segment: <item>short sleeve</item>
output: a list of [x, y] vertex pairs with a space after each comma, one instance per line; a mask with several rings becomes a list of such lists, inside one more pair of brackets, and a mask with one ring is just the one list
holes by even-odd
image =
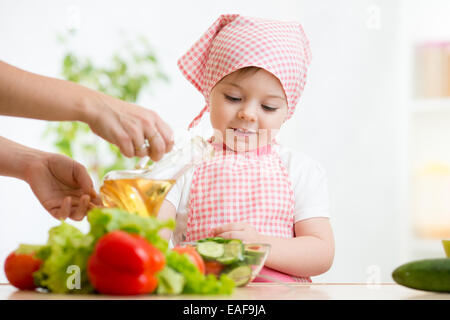
[[328, 186], [325, 172], [323, 168], [320, 164], [316, 163], [317, 164], [311, 164], [310, 168], [301, 175], [295, 185], [293, 185], [295, 198], [294, 218], [294, 222], [314, 217], [330, 217]]
[[304, 155], [290, 150], [282, 153], [282, 159], [285, 164], [288, 171], [294, 193], [295, 200], [294, 213], [294, 223], [306, 219], [316, 217], [330, 217], [330, 211], [328, 187], [326, 172], [320, 163]]

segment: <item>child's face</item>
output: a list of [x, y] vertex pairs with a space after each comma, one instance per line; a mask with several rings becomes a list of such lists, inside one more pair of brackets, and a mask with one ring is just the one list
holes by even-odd
[[288, 107], [284, 91], [280, 82], [274, 75], [263, 69], [259, 69], [255, 73], [253, 70], [247, 73], [241, 74], [234, 72], [225, 77], [215, 85], [210, 94], [210, 102], [211, 122], [214, 129], [215, 141], [224, 142], [231, 149], [238, 151], [249, 151], [270, 144], [287, 116]]

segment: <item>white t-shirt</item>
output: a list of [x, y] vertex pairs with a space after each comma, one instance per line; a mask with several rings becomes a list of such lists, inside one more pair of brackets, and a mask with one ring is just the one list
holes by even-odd
[[[316, 217], [330, 217], [330, 212], [328, 190], [326, 174], [323, 168], [319, 163], [305, 155], [288, 148], [277, 145], [272, 149], [278, 153], [288, 172], [295, 199], [294, 214], [294, 223], [306, 219]], [[171, 239], [171, 246], [179, 244], [184, 240], [187, 221], [190, 189], [194, 171], [194, 168], [190, 168], [184, 175], [180, 177], [167, 195], [165, 199], [170, 202], [175, 206], [177, 212], [176, 219], [176, 226]], [[161, 176], [171, 176], [186, 164], [178, 163], [170, 168], [170, 172], [161, 172]]]

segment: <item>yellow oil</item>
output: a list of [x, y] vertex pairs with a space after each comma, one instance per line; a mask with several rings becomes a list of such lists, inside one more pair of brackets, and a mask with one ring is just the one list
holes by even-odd
[[137, 214], [144, 217], [156, 216], [162, 204], [165, 197], [175, 183], [175, 180], [161, 180], [141, 179], [128, 179], [106, 180], [101, 187], [100, 192], [103, 203], [106, 207], [117, 207], [126, 211]]

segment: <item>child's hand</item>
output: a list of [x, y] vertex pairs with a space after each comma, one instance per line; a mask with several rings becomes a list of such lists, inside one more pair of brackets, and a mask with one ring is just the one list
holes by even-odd
[[252, 243], [259, 242], [261, 236], [253, 226], [249, 224], [245, 223], [230, 223], [226, 224], [213, 228], [212, 231], [213, 235], [218, 237], [222, 237], [226, 239], [239, 239], [245, 242]]

